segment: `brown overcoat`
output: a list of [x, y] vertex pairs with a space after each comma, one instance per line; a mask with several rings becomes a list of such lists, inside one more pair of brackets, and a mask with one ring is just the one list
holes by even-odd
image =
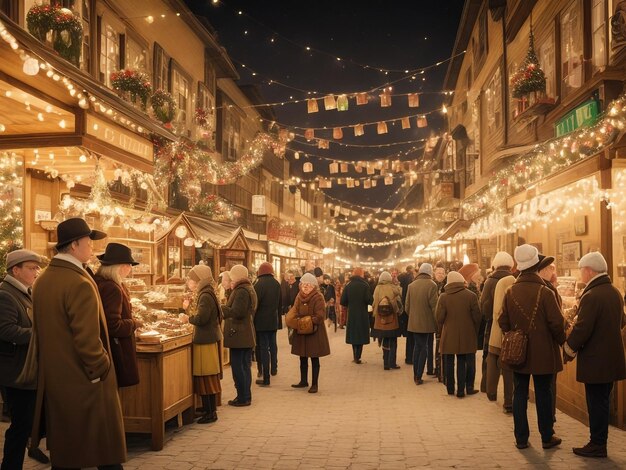
[[256, 339], [254, 325], [254, 317], [257, 306], [257, 298], [256, 293], [249, 280], [247, 279], [238, 282], [230, 294], [226, 305], [222, 306], [222, 312], [225, 320], [224, 325], [224, 346], [230, 348], [254, 348], [256, 344]]
[[136, 329], [136, 324], [132, 317], [132, 308], [130, 302], [130, 298], [125, 286], [119, 284], [112, 280], [96, 275], [94, 279], [98, 287], [104, 310], [111, 347], [111, 355], [115, 368], [118, 387], [124, 387], [139, 384], [139, 376], [136, 352], [136, 342], [134, 333]]
[[[526, 360], [521, 366], [505, 366], [519, 373], [540, 375], [557, 373], [563, 369], [560, 347], [565, 341], [565, 334], [564, 321], [554, 294], [545, 284], [536, 272], [521, 273], [506, 293], [503, 301], [502, 312], [498, 321], [503, 333], [511, 330], [520, 328], [528, 333], [527, 355]], [[536, 304], [537, 309], [533, 324], [529, 325]]]
[[472, 354], [477, 352], [477, 334], [482, 317], [476, 294], [467, 289], [462, 282], [453, 282], [445, 286], [444, 292], [439, 296], [436, 309], [436, 314], [438, 329], [441, 335], [440, 342], [440, 354]]
[[96, 284], [86, 271], [67, 261], [54, 257], [49, 266], [36, 280], [33, 291], [33, 311], [39, 351], [39, 365], [37, 398], [31, 443], [37, 446], [43, 410], [45, 417], [47, 444], [53, 466], [74, 468], [118, 464], [126, 461], [126, 449], [123, 420], [114, 367], [108, 352], [110, 348], [106, 325], [106, 319]]
[[319, 291], [314, 291], [305, 297], [302, 292], [299, 293], [286, 318], [290, 319], [286, 325], [292, 328], [296, 326], [291, 319], [309, 315], [312, 316], [313, 322], [317, 326], [317, 330], [313, 333], [308, 335], [302, 335], [294, 332], [292, 340], [292, 348], [291, 353], [301, 357], [322, 357], [330, 354], [329, 342], [324, 322], [326, 312], [324, 299], [322, 295]]
[[609, 276], [605, 275], [591, 281], [585, 288], [581, 297], [578, 310], [578, 318], [567, 340], [568, 347], [577, 352], [577, 381], [590, 384], [609, 383], [626, 378], [626, 362], [624, 352], [624, 347], [621, 330], [626, 324], [623, 311], [624, 302], [620, 293], [612, 284]]

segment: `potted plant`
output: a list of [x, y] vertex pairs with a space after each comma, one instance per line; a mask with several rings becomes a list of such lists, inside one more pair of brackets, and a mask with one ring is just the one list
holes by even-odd
[[146, 74], [137, 70], [126, 69], [111, 73], [111, 81], [113, 88], [121, 92], [123, 97], [127, 97], [133, 104], [140, 100], [142, 109], [145, 110], [152, 91], [152, 87]]

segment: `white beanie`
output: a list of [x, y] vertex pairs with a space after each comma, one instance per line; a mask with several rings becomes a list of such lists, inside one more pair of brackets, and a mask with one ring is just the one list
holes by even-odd
[[309, 284], [317, 287], [319, 283], [314, 275], [310, 273], [305, 273], [300, 279], [300, 284]]
[[492, 263], [492, 267], [497, 268], [502, 266], [506, 266], [512, 268], [514, 265], [514, 261], [512, 256], [508, 253], [504, 251], [499, 251], [494, 257]]
[[390, 273], [386, 271], [384, 271], [380, 274], [379, 279], [379, 281], [383, 281], [390, 282], [392, 281], [392, 278]]
[[245, 266], [238, 264], [240, 265], [236, 265], [232, 266], [229, 272], [229, 275], [232, 282], [237, 282], [244, 279], [248, 278], [248, 270]]
[[447, 275], [447, 284], [456, 283], [460, 282], [461, 283], [465, 283], [465, 279], [463, 275], [456, 271], [450, 271]]
[[603, 256], [600, 252], [590, 252], [582, 257], [579, 261], [578, 266], [580, 268], [587, 267], [594, 271], [598, 273], [606, 273], [608, 270], [607, 262]]
[[419, 268], [419, 274], [423, 274], [422, 273], [432, 276], [433, 272], [433, 268], [431, 264], [427, 263], [422, 263]]
[[524, 244], [515, 248], [514, 254], [515, 260], [517, 263], [517, 268], [519, 271], [523, 271], [532, 267], [539, 263], [538, 251], [536, 247], [528, 244]]

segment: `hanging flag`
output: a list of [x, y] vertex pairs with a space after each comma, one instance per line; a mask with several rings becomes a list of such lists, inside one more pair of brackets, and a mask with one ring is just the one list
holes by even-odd
[[356, 104], [359, 105], [364, 105], [368, 103], [368, 97], [367, 93], [363, 92], [359, 93], [357, 93], [356, 98]]
[[372, 189], [373, 188], [377, 186], [377, 180], [373, 179], [371, 182]]
[[418, 128], [422, 128], [427, 127], [428, 123], [427, 122], [426, 116], [421, 116], [417, 118], [417, 126]]
[[325, 110], [332, 110], [337, 108], [336, 100], [335, 99], [334, 95], [331, 94], [324, 97], [324, 104]]
[[338, 173], [339, 169], [339, 164], [335, 162], [334, 162], [330, 164], [329, 165], [329, 172], [330, 174], [334, 174]]
[[342, 139], [343, 137], [343, 132], [341, 127], [335, 127], [333, 130], [333, 139], [338, 140]]
[[347, 178], [346, 183], [347, 188], [353, 188], [354, 186], [354, 180], [351, 178]]
[[346, 163], [341, 163], [340, 166], [340, 171], [341, 173], [345, 173], [348, 172], [348, 164]]
[[409, 117], [405, 117], [401, 119], [402, 125], [402, 129], [408, 129], [411, 127], [410, 124], [410, 119]]
[[375, 174], [375, 166], [370, 163], [368, 163], [367, 166], [367, 173], [368, 175], [372, 175]]
[[362, 136], [364, 133], [364, 125], [360, 124], [358, 124], [353, 126], [354, 130], [354, 135], [357, 136]]
[[355, 165], [354, 166], [355, 170], [357, 173], [361, 173], [363, 168], [362, 167], [361, 162], [357, 162], [353, 164]]
[[419, 107], [419, 94], [417, 93], [409, 93], [408, 96], [408, 106], [411, 107]]
[[311, 99], [307, 99], [307, 109], [308, 113], [315, 113], [319, 111], [319, 109], [317, 99], [313, 98], [309, 98]]
[[284, 128], [281, 128], [279, 131], [279, 140], [282, 142], [287, 142], [289, 139], [289, 134], [288, 129]]
[[354, 181], [354, 185], [357, 187], [361, 186], [360, 185], [360, 179], [359, 181], [358, 179]]
[[363, 183], [364, 189], [370, 189], [371, 187], [371, 180], [367, 179], [365, 180], [364, 181], [364, 185]]
[[314, 129], [306, 129], [304, 135], [304, 136], [307, 141], [310, 141], [315, 138], [314, 133]]
[[387, 90], [383, 92], [383, 93], [379, 95], [380, 99], [381, 107], [387, 107], [391, 106], [391, 95], [390, 91]]
[[332, 188], [332, 184], [331, 180], [323, 178], [321, 178], [319, 179], [319, 183], [318, 185], [320, 189], [327, 189]]
[[337, 110], [340, 111], [347, 111], [349, 107], [349, 104], [347, 95], [343, 94], [338, 96], [337, 101]]
[[384, 179], [384, 184], [387, 185], [392, 185], [393, 183], [393, 176], [391, 175], [386, 175]]
[[386, 122], [382, 121], [379, 121], [377, 125], [377, 133], [380, 134], [386, 134], [388, 131]]
[[309, 173], [313, 171], [313, 166], [311, 162], [305, 162], [303, 166], [303, 172], [305, 173]]
[[318, 139], [318, 148], [321, 149], [328, 149], [329, 147], [329, 141], [324, 139]]

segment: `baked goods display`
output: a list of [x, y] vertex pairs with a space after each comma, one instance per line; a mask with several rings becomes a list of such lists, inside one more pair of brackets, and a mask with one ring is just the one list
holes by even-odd
[[143, 322], [143, 325], [134, 332], [138, 341], [154, 343], [162, 342], [162, 340], [192, 333], [194, 327], [186, 321], [186, 315], [175, 312], [152, 308], [137, 297], [131, 297], [131, 304], [133, 312], [133, 317]]

